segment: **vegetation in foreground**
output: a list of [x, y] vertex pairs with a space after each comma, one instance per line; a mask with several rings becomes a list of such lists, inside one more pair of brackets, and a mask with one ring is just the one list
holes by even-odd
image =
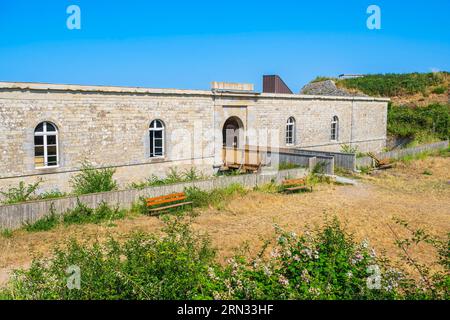
[[388, 132], [393, 135], [400, 137], [410, 137], [414, 139], [416, 144], [420, 144], [440, 140], [445, 140], [450, 139], [450, 104], [445, 105], [439, 104], [433, 104], [426, 107], [416, 108], [412, 108], [404, 106], [399, 106], [389, 105], [388, 112]]
[[85, 224], [91, 223], [98, 224], [104, 222], [112, 223], [112, 221], [125, 218], [128, 215], [127, 211], [118, 207], [110, 207], [106, 202], [102, 202], [96, 209], [90, 208], [80, 201], [78, 199], [76, 207], [63, 213], [64, 214], [59, 215], [52, 209], [50, 213], [33, 223], [26, 223], [24, 229], [29, 232], [36, 232], [47, 231], [55, 228], [60, 225]]
[[[97, 208], [90, 208], [78, 199], [75, 207], [61, 214], [57, 214], [53, 208], [47, 215], [33, 223], [29, 223], [25, 224], [24, 229], [29, 232], [35, 232], [48, 231], [62, 225], [66, 226], [76, 224], [93, 224], [108, 223], [112, 225], [113, 221], [130, 217], [136, 214], [147, 214], [148, 210], [145, 198], [143, 198], [132, 206], [131, 210], [119, 209], [119, 206], [113, 207], [109, 206], [106, 202], [102, 202]], [[223, 188], [215, 189], [211, 191], [203, 191], [195, 187], [186, 188], [185, 190], [188, 200], [193, 202], [193, 207], [199, 207], [212, 206], [220, 210], [225, 207], [226, 202], [232, 197], [236, 195], [245, 195], [248, 191], [245, 187], [239, 184], [233, 184]], [[183, 214], [187, 209], [175, 209], [171, 210], [167, 210], [166, 213], [178, 213]], [[11, 237], [14, 232], [7, 230], [1, 232], [4, 237]]]
[[[277, 237], [265, 245], [257, 256], [250, 257], [243, 250], [224, 265], [217, 263], [208, 236], [194, 232], [190, 229], [190, 221], [180, 217], [165, 220], [164, 236], [157, 236], [152, 234], [134, 233], [124, 244], [111, 238], [108, 242], [89, 244], [72, 241], [65, 246], [55, 249], [53, 257], [47, 260], [35, 259], [29, 269], [16, 271], [8, 286], [0, 291], [0, 297], [6, 299], [259, 299], [449, 299], [449, 245], [450, 237], [443, 241], [431, 237], [422, 230], [412, 230], [402, 221], [397, 222], [411, 232], [407, 239], [398, 240], [398, 246], [405, 252], [403, 259], [419, 273], [419, 279], [404, 271], [396, 268], [384, 257], [378, 257], [367, 242], [357, 244], [351, 235], [346, 232], [337, 219], [327, 221], [322, 228], [299, 235], [276, 228]], [[416, 245], [424, 242], [433, 246], [439, 254], [438, 262], [443, 270], [432, 273], [427, 266], [420, 265], [410, 258], [409, 251]], [[80, 280], [78, 289], [76, 278], [71, 270], [79, 270]]]

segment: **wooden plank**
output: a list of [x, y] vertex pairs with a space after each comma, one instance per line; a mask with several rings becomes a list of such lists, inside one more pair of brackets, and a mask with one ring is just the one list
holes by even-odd
[[168, 209], [192, 204], [194, 202], [182, 202], [184, 203], [180, 203], [167, 206], [151, 209], [148, 210], [151, 212], [153, 212], [160, 211]]
[[292, 191], [304, 189], [310, 189], [310, 187], [304, 186], [299, 186], [297, 187], [287, 188], [284, 190]]
[[310, 190], [312, 193], [313, 189], [312, 186], [300, 186], [296, 187], [288, 188], [284, 189], [284, 192], [288, 192], [302, 190]]
[[185, 195], [184, 197], [168, 198], [164, 200], [155, 201], [151, 201], [147, 202], [147, 206], [151, 206], [163, 204], [168, 203], [179, 201], [185, 200], [186, 199]]
[[285, 180], [281, 183], [284, 185], [291, 185], [302, 184], [306, 184], [306, 181], [303, 179], [292, 179], [290, 180]]
[[165, 199], [169, 197], [183, 196], [186, 194], [182, 193], [175, 193], [171, 194], [162, 196], [155, 197], [146, 199], [147, 201], [152, 200], [156, 200]]
[[175, 193], [177, 194], [172, 194], [158, 197], [146, 199], [147, 203], [147, 206], [150, 206], [172, 202], [184, 200], [186, 199], [186, 195], [183, 193]]

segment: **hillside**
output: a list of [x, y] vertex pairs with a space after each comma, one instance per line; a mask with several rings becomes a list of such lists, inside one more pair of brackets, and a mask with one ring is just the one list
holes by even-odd
[[380, 74], [368, 75], [360, 78], [344, 79], [339, 79], [335, 81], [338, 88], [342, 88], [355, 93], [363, 93], [372, 96], [377, 96], [390, 97], [394, 105], [421, 106], [426, 106], [430, 104], [437, 103], [445, 104], [449, 102], [448, 94], [450, 82], [450, 73], [446, 72], [439, 72], [437, 73], [421, 73], [399, 74]]
[[432, 142], [439, 140], [445, 140], [450, 138], [450, 103], [449, 98], [450, 72], [438, 72], [436, 73], [383, 74], [366, 75], [358, 78], [342, 79], [323, 77], [318, 77], [305, 87], [302, 91], [311, 87], [316, 88], [332, 82], [336, 89], [351, 95], [365, 95], [379, 97], [391, 97], [388, 113], [388, 133], [391, 148], [398, 145], [397, 141], [405, 141], [410, 145]]

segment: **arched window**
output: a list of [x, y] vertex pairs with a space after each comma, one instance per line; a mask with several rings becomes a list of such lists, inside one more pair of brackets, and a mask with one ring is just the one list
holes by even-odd
[[38, 168], [55, 167], [59, 165], [58, 156], [58, 132], [57, 127], [53, 124], [49, 122], [42, 122], [35, 128], [34, 135], [35, 162], [35, 167]]
[[296, 124], [295, 119], [294, 117], [290, 117], [287, 121], [286, 128], [286, 145], [294, 145], [295, 143], [295, 134], [296, 130], [295, 125]]
[[164, 139], [165, 135], [164, 130], [164, 125], [162, 121], [160, 120], [153, 120], [150, 125], [149, 131], [150, 137], [150, 157], [152, 158], [159, 157], [163, 157], [164, 155]]
[[339, 118], [336, 116], [335, 115], [332, 119], [331, 126], [331, 140], [336, 141], [339, 139]]

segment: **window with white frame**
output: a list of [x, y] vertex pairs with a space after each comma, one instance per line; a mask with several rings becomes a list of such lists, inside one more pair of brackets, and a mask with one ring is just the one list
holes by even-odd
[[150, 157], [153, 158], [159, 157], [163, 157], [165, 152], [164, 147], [164, 136], [165, 138], [164, 126], [163, 122], [160, 120], [153, 120], [150, 125], [149, 131], [150, 137]]
[[332, 119], [331, 126], [331, 140], [336, 141], [339, 139], [339, 118], [336, 116], [335, 115]]
[[53, 124], [49, 122], [42, 122], [35, 128], [34, 135], [35, 164], [35, 167], [38, 168], [57, 167], [59, 163], [58, 154], [58, 132], [57, 127]]
[[286, 128], [286, 145], [294, 145], [295, 143], [295, 134], [296, 130], [295, 125], [296, 124], [295, 119], [294, 117], [290, 117], [287, 121]]

